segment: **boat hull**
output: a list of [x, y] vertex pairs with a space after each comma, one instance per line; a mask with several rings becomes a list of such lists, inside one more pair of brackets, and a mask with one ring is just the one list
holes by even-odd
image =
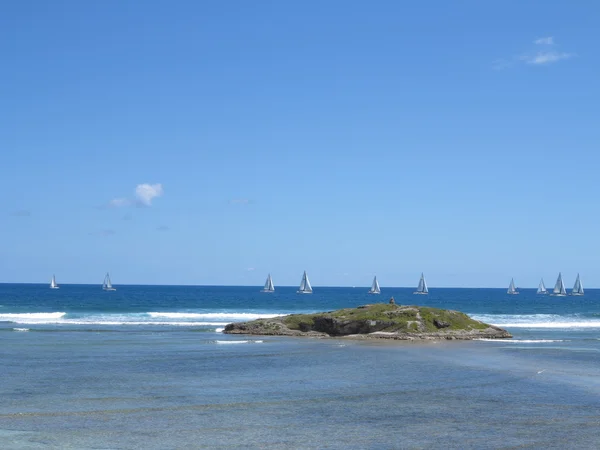
[[585, 294], [579, 293], [573, 293], [569, 295], [573, 296], [582, 296]]
[[428, 295], [428, 292], [413, 292], [414, 295]]
[[276, 291], [272, 290], [264, 289], [259, 292], [263, 293], [273, 293]]
[[557, 297], [565, 297], [568, 295], [566, 294], [550, 294], [550, 296]]
[[298, 294], [312, 294], [312, 291], [302, 291], [298, 290], [297, 293]]
[[108, 291], [116, 291], [116, 288], [103, 288], [103, 290]]

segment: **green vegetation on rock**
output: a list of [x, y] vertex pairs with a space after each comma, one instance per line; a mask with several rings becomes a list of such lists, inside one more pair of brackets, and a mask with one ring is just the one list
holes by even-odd
[[504, 330], [472, 319], [462, 312], [426, 307], [379, 303], [327, 312], [311, 314], [296, 314], [268, 319], [260, 319], [248, 322], [226, 325], [225, 333], [299, 336], [303, 335], [314, 336], [344, 336], [383, 337], [395, 339], [471, 339], [484, 337], [489, 338], [510, 338], [510, 334]]

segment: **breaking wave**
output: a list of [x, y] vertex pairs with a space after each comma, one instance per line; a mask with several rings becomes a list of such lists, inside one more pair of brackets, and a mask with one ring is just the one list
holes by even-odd
[[583, 328], [600, 328], [600, 321], [596, 318], [579, 315], [532, 314], [516, 315], [508, 315], [472, 314], [471, 317], [477, 320], [505, 328], [535, 328], [558, 329]]

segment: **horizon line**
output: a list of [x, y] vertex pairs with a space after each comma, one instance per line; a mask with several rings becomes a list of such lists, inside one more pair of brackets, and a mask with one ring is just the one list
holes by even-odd
[[[262, 287], [262, 284], [252, 285], [245, 285], [229, 284], [225, 285], [215, 284], [148, 284], [126, 283], [119, 283], [112, 285], [116, 287], [121, 286], [135, 287], [133, 286], [163, 287], [235, 287], [258, 288]], [[499, 289], [506, 290], [506, 287], [486, 287], [464, 286], [433, 286], [428, 285], [428, 290], [435, 289]], [[26, 285], [45, 286], [49, 284], [45, 282], [8, 282], [0, 281], [0, 285]], [[363, 286], [353, 285], [355, 286], [312, 285], [313, 288], [338, 288], [357, 289], [361, 288], [370, 289], [368, 285]], [[102, 286], [102, 283], [61, 283], [57, 286]], [[380, 286], [381, 289], [416, 289], [416, 286]], [[299, 285], [279, 285], [275, 288], [290, 288], [297, 289]], [[537, 290], [537, 287], [521, 287], [517, 286], [517, 290]], [[584, 289], [589, 290], [597, 289], [599, 288], [589, 286]]]

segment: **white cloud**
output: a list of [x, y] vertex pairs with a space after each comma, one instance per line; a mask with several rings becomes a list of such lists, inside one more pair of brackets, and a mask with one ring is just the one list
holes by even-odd
[[554, 43], [553, 37], [542, 37], [544, 38], [539, 38], [534, 41], [535, 44], [540, 45], [553, 45]]
[[115, 198], [108, 202], [108, 207], [115, 208], [127, 207], [132, 205], [151, 206], [154, 198], [162, 196], [164, 191], [161, 183], [154, 184], [149, 184], [146, 183], [142, 184], [138, 184], [135, 189], [135, 198], [132, 199], [123, 197]]
[[574, 55], [568, 53], [560, 52], [539, 52], [533, 56], [526, 56], [522, 59], [529, 64], [542, 65], [554, 63], [564, 59], [570, 58]]
[[251, 267], [249, 267], [245, 269], [246, 271], [250, 272], [255, 270], [255, 268]]
[[146, 206], [151, 206], [152, 202], [154, 198], [162, 196], [163, 192], [162, 184], [159, 183], [155, 184], [140, 184], [136, 187], [135, 192], [136, 197], [138, 201], [142, 204]]

